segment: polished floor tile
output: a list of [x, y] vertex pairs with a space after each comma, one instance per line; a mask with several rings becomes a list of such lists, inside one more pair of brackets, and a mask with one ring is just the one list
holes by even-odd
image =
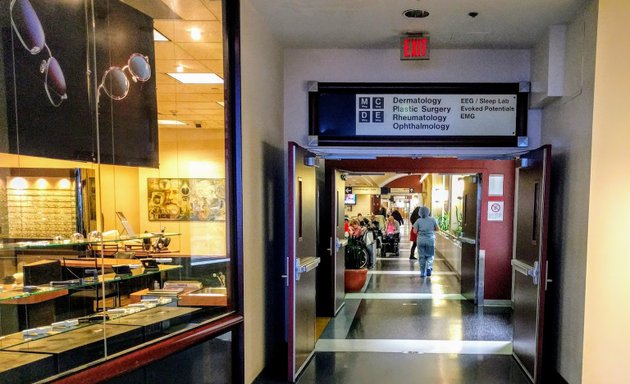
[[347, 338], [362, 339], [388, 339], [453, 340], [477, 340], [508, 341], [512, 340], [511, 313], [510, 308], [478, 308], [466, 301], [432, 299], [434, 300], [362, 300], [358, 307], [352, 324], [348, 332]]
[[[341, 383], [346, 384], [363, 383], [492, 384], [528, 384], [528, 380], [512, 357], [512, 311], [510, 307], [476, 307], [460, 294], [460, 281], [442, 257], [436, 257], [432, 277], [420, 277], [418, 261], [409, 259], [410, 245], [408, 239], [409, 227], [402, 227], [398, 256], [392, 254], [377, 256], [375, 268], [369, 272], [368, 281], [361, 292], [347, 294], [344, 304], [335, 317], [331, 319], [316, 345], [315, 354], [298, 379], [299, 384]], [[256, 383], [277, 383], [278, 381], [257, 380]]]
[[338, 383], [348, 384], [361, 383], [390, 383], [403, 384], [412, 383], [435, 384], [525, 384], [529, 382], [511, 356], [497, 355], [432, 354], [398, 353], [344, 352], [318, 352], [298, 380], [298, 384], [308, 384], [315, 383], [319, 384]]
[[480, 341], [458, 340], [420, 340], [398, 339], [319, 339], [315, 347], [317, 352], [388, 352], [411, 353], [439, 353], [474, 354], [491, 354], [512, 355], [512, 345], [511, 341]]

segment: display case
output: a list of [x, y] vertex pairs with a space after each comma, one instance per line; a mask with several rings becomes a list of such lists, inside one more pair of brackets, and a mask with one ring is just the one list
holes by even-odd
[[[222, 81], [209, 85], [188, 85], [169, 77], [175, 66], [175, 51], [196, 49], [194, 44], [205, 44], [210, 56], [204, 59], [189, 57], [186, 65], [200, 72], [214, 72], [223, 77], [222, 1], [200, 2], [195, 15], [184, 14], [173, 18], [182, 9], [169, 10], [162, 2], [133, 2], [139, 9], [119, 0], [81, 0], [72, 2], [13, 0], [1, 3], [0, 22], [3, 32], [0, 62], [0, 382], [24, 383], [61, 378], [152, 347], [158, 349], [178, 337], [189, 337], [199, 328], [208, 342], [208, 330], [238, 313], [234, 243], [234, 161], [224, 117], [226, 100]], [[193, 42], [185, 32], [191, 16], [206, 31], [201, 43]], [[154, 40], [156, 30], [167, 36], [167, 41]]]

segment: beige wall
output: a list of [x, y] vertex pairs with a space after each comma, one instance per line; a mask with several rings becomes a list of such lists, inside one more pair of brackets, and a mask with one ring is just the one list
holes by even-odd
[[630, 205], [624, 203], [630, 189], [630, 152], [627, 147], [630, 142], [630, 110], [627, 93], [630, 88], [630, 72], [628, 66], [630, 59], [630, 2], [626, 0], [600, 0], [598, 19], [592, 144], [587, 255], [583, 372], [583, 383], [606, 383], [627, 381], [630, 376], [629, 352], [630, 336], [630, 304], [627, 293], [630, 289], [628, 274], [630, 270], [630, 255], [626, 241], [630, 232]]
[[101, 192], [100, 197], [104, 232], [115, 229], [122, 233], [123, 229], [116, 216], [117, 211], [123, 212], [134, 230], [138, 233], [145, 231], [158, 232], [163, 226], [167, 232], [181, 234], [172, 238], [169, 249], [184, 255], [199, 255], [222, 256], [226, 255], [226, 229], [225, 222], [200, 222], [166, 221], [156, 222], [148, 220], [148, 201], [147, 178], [225, 178], [225, 145], [223, 132], [214, 130], [185, 128], [160, 128], [160, 169], [102, 165], [96, 168], [101, 177], [97, 179], [97, 187], [100, 179]]
[[356, 217], [360, 212], [364, 218], [370, 217], [371, 209], [371, 195], [365, 194], [356, 194], [356, 205], [350, 206], [345, 206], [345, 214], [352, 218]]
[[550, 188], [551, 203], [548, 251], [550, 284], [547, 293], [546, 330], [545, 339], [552, 348], [546, 349], [544, 359], [570, 383], [580, 383], [583, 362], [584, 304], [587, 257], [587, 232], [589, 228], [589, 204], [591, 133], [593, 114], [593, 98], [595, 58], [592, 54], [596, 45], [597, 2], [592, 2], [568, 25], [566, 40], [565, 83], [565, 96], [548, 105], [542, 112], [542, 142], [552, 144], [552, 180]]
[[178, 251], [184, 255], [199, 255], [222, 256], [226, 255], [226, 227], [225, 222], [200, 222], [168, 221], [156, 222], [148, 220], [148, 205], [147, 178], [225, 178], [225, 137], [223, 131], [191, 128], [160, 128], [159, 135], [160, 169], [140, 168], [139, 173], [137, 203], [139, 207], [138, 218], [140, 224], [137, 228], [142, 231], [157, 232], [163, 226], [167, 232], [176, 232], [182, 235], [173, 238], [169, 249]]
[[272, 351], [270, 343], [282, 341], [282, 334], [271, 337], [269, 332], [282, 327], [282, 313], [269, 313], [271, 300], [265, 297], [266, 292], [271, 291], [269, 284], [281, 284], [282, 267], [276, 262], [284, 260], [284, 226], [283, 219], [285, 212], [284, 201], [284, 170], [285, 158], [282, 115], [283, 111], [283, 56], [281, 48], [273, 38], [262, 18], [248, 0], [242, 0], [241, 5], [242, 105], [243, 153], [242, 165], [243, 173], [244, 244], [244, 303], [245, 325], [245, 383], [251, 382], [274, 358], [277, 364], [282, 357], [265, 355]]

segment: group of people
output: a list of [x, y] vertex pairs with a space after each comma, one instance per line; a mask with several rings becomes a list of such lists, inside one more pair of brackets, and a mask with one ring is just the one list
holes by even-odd
[[[435, 232], [440, 230], [436, 219], [430, 215], [430, 211], [428, 207], [423, 206], [415, 208], [410, 216], [410, 221], [412, 225], [410, 236], [410, 240], [412, 243], [409, 259], [419, 259], [421, 277], [432, 276], [433, 262], [435, 251]], [[374, 215], [370, 215], [370, 219], [365, 218], [359, 213], [356, 218], [350, 220], [346, 218], [345, 223], [345, 230], [349, 238], [354, 239], [361, 239], [368, 229], [378, 229], [382, 231], [384, 242], [395, 238], [400, 232], [400, 227], [404, 222], [401, 214], [395, 209], [387, 218], [384, 228], [379, 228], [379, 223]]]

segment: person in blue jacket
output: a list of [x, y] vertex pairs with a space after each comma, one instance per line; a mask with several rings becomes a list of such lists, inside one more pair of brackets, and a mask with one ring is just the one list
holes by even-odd
[[413, 225], [413, 230], [417, 231], [417, 251], [419, 260], [421, 277], [431, 276], [432, 272], [433, 261], [435, 253], [435, 232], [440, 230], [438, 224], [435, 218], [431, 217], [429, 208], [423, 206], [420, 209], [420, 216]]

